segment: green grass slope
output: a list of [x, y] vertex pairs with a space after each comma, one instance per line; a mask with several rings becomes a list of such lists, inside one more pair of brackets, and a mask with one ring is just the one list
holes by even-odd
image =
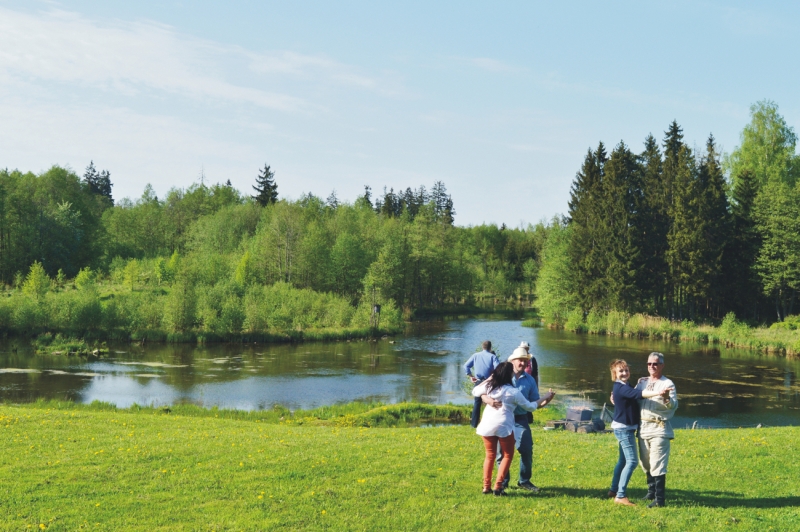
[[[613, 434], [583, 435], [535, 429], [534, 482], [543, 488], [538, 496], [512, 489], [508, 498], [480, 495], [483, 452], [480, 439], [467, 425], [424, 428], [368, 428], [311, 419], [299, 426], [296, 419], [254, 419], [153, 409], [127, 410], [42, 405], [4, 406], [0, 406], [0, 530], [300, 530], [574, 530], [796, 530], [800, 521], [800, 466], [795, 458], [800, 440], [798, 427], [677, 432], [667, 483], [669, 507], [661, 509], [622, 508], [604, 499], [618, 452]], [[630, 498], [643, 496], [644, 474], [638, 469], [631, 482]]]

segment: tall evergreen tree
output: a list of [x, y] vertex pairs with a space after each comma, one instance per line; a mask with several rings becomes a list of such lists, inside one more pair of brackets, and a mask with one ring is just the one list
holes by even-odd
[[730, 308], [741, 318], [746, 318], [754, 321], [758, 320], [761, 303], [759, 283], [755, 265], [761, 243], [755, 224], [753, 211], [758, 188], [758, 184], [752, 172], [744, 169], [734, 183], [731, 206], [731, 235], [726, 244], [723, 263], [724, 288]]
[[667, 236], [670, 226], [668, 213], [667, 188], [664, 183], [662, 155], [656, 140], [651, 133], [645, 140], [645, 147], [639, 159], [641, 169], [642, 189], [641, 201], [637, 213], [638, 241], [637, 245], [641, 254], [642, 267], [638, 283], [643, 297], [642, 305], [659, 315], [665, 311], [664, 304], [668, 268], [665, 259], [668, 247]]
[[271, 170], [269, 165], [265, 164], [264, 168], [258, 172], [259, 174], [256, 179], [256, 183], [253, 187], [257, 194], [253, 197], [262, 207], [276, 202], [278, 198], [277, 185], [274, 179], [274, 172]]
[[110, 179], [110, 172], [107, 170], [102, 170], [99, 174], [91, 160], [89, 165], [86, 169], [83, 177], [83, 181], [89, 192], [93, 195], [99, 198], [104, 209], [113, 206], [112, 188], [113, 186]]
[[605, 277], [605, 256], [601, 240], [599, 221], [602, 217], [603, 197], [603, 167], [607, 158], [604, 145], [601, 141], [594, 153], [590, 149], [586, 154], [581, 170], [577, 173], [571, 189], [569, 205], [569, 212], [572, 237], [569, 242], [568, 253], [575, 269], [575, 289], [578, 301], [585, 312], [601, 304], [605, 290], [603, 284]]
[[[667, 264], [667, 272], [664, 289], [666, 296], [665, 306], [669, 318], [675, 318], [677, 314], [676, 294], [680, 292], [678, 286], [680, 273], [676, 269], [679, 261], [677, 251], [671, 249], [673, 242], [680, 231], [674, 233], [675, 215], [676, 210], [682, 210], [683, 206], [675, 206], [675, 185], [679, 173], [688, 171], [686, 164], [690, 162], [694, 164], [690, 153], [682, 154], [684, 147], [682, 129], [674, 119], [665, 134], [663, 142], [664, 150], [660, 197], [660, 206], [665, 214], [667, 223], [667, 245], [664, 251], [664, 257]], [[687, 183], [693, 181], [693, 174], [688, 179]]]
[[720, 165], [719, 156], [713, 135], [709, 135], [706, 145], [706, 153], [702, 159], [697, 178], [697, 194], [695, 198], [697, 204], [695, 229], [698, 233], [697, 244], [698, 248], [695, 252], [693, 263], [693, 283], [695, 287], [694, 291], [698, 298], [704, 300], [704, 309], [700, 309], [704, 314], [714, 317], [721, 317], [725, 306], [722, 273], [723, 254], [729, 237], [730, 223], [727, 197], [725, 191], [725, 179]]
[[597, 219], [597, 226], [600, 230], [598, 241], [601, 242], [600, 250], [605, 256], [603, 261], [604, 265], [605, 292], [602, 296], [603, 307], [612, 309], [628, 311], [636, 310], [639, 305], [640, 295], [637, 284], [642, 266], [642, 260], [638, 245], [637, 208], [641, 203], [641, 173], [635, 157], [624, 143], [620, 142], [604, 165], [602, 184], [602, 216]]
[[674, 319], [684, 319], [692, 316], [694, 296], [692, 281], [694, 255], [697, 249], [696, 212], [696, 167], [694, 157], [690, 149], [683, 144], [675, 158], [668, 155], [665, 161], [665, 175], [669, 169], [672, 192], [672, 198], [668, 213], [672, 223], [667, 236], [668, 246], [666, 257], [669, 270], [669, 289], [670, 317]]

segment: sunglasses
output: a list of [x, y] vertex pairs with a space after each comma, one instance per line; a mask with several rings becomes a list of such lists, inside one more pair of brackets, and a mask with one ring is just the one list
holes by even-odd
[[649, 363], [648, 361], [647, 366], [658, 366], [663, 364], [661, 363], [657, 363], [659, 362], [653, 363]]

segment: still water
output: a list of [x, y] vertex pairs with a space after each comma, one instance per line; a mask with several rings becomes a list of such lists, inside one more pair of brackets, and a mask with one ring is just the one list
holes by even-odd
[[471, 399], [463, 390], [463, 363], [485, 338], [492, 340], [502, 361], [523, 340], [529, 341], [540, 365], [541, 386], [559, 391], [559, 398], [570, 404], [589, 404], [601, 409], [612, 389], [607, 366], [615, 358], [625, 358], [631, 366], [633, 378], [646, 375], [646, 356], [652, 350], [662, 351], [666, 357], [665, 374], [675, 382], [680, 402], [675, 425], [681, 427], [696, 421], [707, 426], [800, 425], [800, 361], [742, 350], [709, 348], [701, 345], [593, 336], [522, 327], [519, 320], [468, 318], [419, 323], [402, 336], [371, 342], [360, 341], [282, 345], [214, 345], [210, 346], [134, 345], [112, 345], [110, 357], [96, 360], [50, 355], [36, 355], [25, 349], [0, 344], [0, 401], [23, 402], [39, 398], [68, 399], [79, 402], [104, 401], [123, 407], [133, 404], [164, 405], [185, 402], [224, 408], [263, 409], [278, 403], [293, 409], [360, 400], [390, 402], [410, 401], [468, 403]]

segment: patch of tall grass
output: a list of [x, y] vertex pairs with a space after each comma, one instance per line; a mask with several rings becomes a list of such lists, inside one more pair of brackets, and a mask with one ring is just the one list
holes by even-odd
[[726, 315], [719, 326], [704, 324], [699, 325], [690, 320], [672, 321], [665, 318], [637, 313], [629, 314], [615, 311], [604, 312], [593, 309], [586, 316], [581, 309], [574, 309], [567, 316], [564, 328], [569, 331], [593, 334], [678, 341], [687, 341], [753, 349], [767, 352], [792, 356], [800, 356], [800, 316], [791, 316], [784, 321], [768, 327], [752, 327], [736, 319], [733, 313]]
[[401, 312], [391, 300], [383, 302], [378, 321], [373, 315], [372, 305], [364, 301], [356, 306], [340, 295], [296, 288], [288, 284], [239, 286], [234, 283], [220, 283], [214, 286], [200, 285], [196, 287], [179, 282], [169, 286], [132, 288], [122, 284], [94, 282], [75, 288], [69, 286], [34, 295], [14, 288], [0, 293], [0, 331], [12, 336], [41, 337], [37, 345], [49, 349], [53, 339], [75, 341], [71, 344], [52, 348], [57, 351], [85, 351], [92, 340], [125, 340], [159, 342], [194, 343], [257, 341], [261, 343], [361, 338], [401, 332], [404, 326]]

